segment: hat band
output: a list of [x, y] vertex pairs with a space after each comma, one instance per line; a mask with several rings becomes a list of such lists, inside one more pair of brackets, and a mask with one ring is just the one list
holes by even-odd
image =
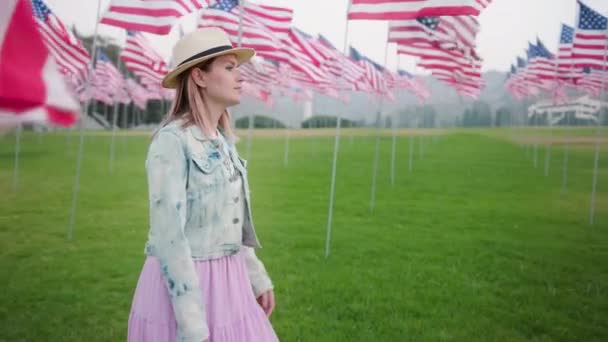
[[209, 49], [192, 56], [189, 58], [180, 63], [178, 66], [180, 66], [193, 60], [209, 55], [228, 50], [233, 49], [233, 46], [229, 45], [223, 45], [225, 46], [220, 46]]

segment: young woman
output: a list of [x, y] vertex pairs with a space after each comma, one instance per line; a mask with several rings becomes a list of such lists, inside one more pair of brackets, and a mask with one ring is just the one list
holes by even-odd
[[177, 65], [163, 80], [162, 85], [167, 88], [176, 88], [176, 97], [170, 112], [153, 138], [146, 161], [150, 206], [150, 230], [145, 249], [146, 259], [134, 295], [128, 326], [128, 342], [178, 341], [191, 342], [250, 341], [261, 342], [278, 340], [269, 320], [275, 304], [272, 284], [261, 261], [256, 256], [253, 248], [260, 247], [253, 225], [246, 162], [238, 156], [228, 108], [239, 103], [242, 81], [238, 67], [255, 55], [252, 49], [233, 48], [226, 34], [219, 28], [203, 28], [184, 36], [175, 46], [172, 59]]

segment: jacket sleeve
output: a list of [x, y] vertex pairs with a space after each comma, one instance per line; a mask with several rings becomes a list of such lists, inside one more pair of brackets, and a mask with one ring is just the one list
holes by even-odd
[[247, 246], [242, 246], [243, 251], [246, 265], [251, 284], [254, 294], [256, 298], [265, 292], [274, 288], [272, 283], [263, 264], [256, 255], [254, 250], [255, 249]]
[[187, 162], [180, 139], [175, 133], [168, 131], [160, 131], [151, 143], [146, 162], [146, 166], [148, 181], [150, 208], [150, 240], [154, 254], [160, 262], [162, 274], [168, 290], [177, 323], [177, 341], [186, 342], [200, 342], [208, 338], [209, 334], [206, 322], [205, 309], [197, 275], [191, 255], [190, 247], [184, 232], [186, 217], [186, 196]]

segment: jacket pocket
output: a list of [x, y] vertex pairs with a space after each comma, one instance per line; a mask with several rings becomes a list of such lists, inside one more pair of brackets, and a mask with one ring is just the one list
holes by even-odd
[[216, 168], [220, 166], [221, 161], [220, 160], [215, 158], [211, 158], [199, 155], [192, 155], [191, 158], [194, 163], [200, 170], [201, 171], [206, 174], [211, 174]]
[[209, 192], [212, 188], [217, 186], [220, 180], [219, 178], [221, 173], [219, 169], [221, 162], [219, 159], [204, 157], [197, 155], [193, 155], [191, 158], [193, 166], [190, 171], [189, 178], [189, 182], [190, 186], [198, 187], [205, 192]]

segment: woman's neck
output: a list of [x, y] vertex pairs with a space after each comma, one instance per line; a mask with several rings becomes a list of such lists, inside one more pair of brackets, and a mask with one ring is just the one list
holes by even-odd
[[220, 118], [226, 109], [226, 107], [218, 104], [211, 101], [207, 101], [206, 105], [210, 121], [210, 127], [209, 133], [212, 134], [211, 138], [217, 138], [218, 127]]

